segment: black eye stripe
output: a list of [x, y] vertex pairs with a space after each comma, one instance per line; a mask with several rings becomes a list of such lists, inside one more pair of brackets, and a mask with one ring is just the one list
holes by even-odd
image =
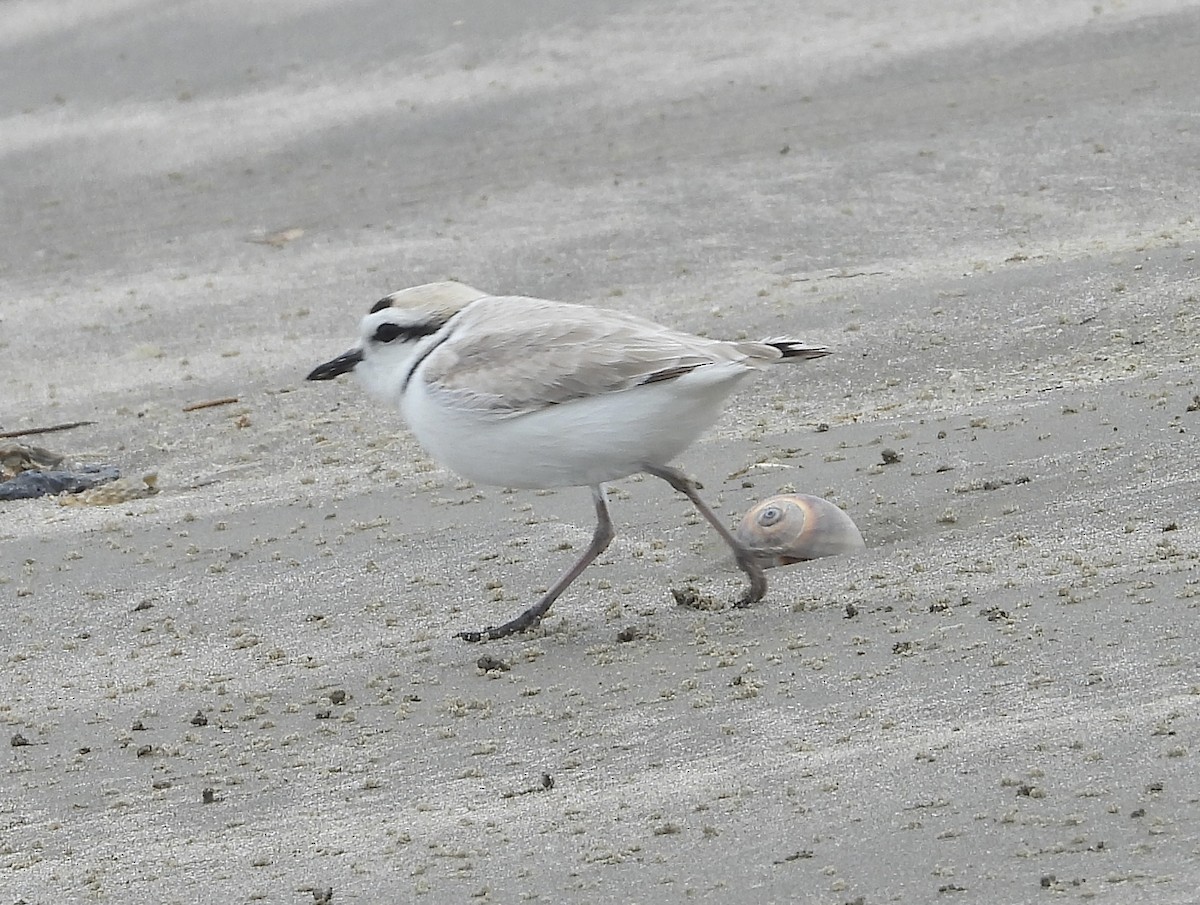
[[430, 323], [418, 324], [406, 327], [393, 323], [383, 323], [378, 326], [373, 336], [374, 341], [382, 343], [389, 343], [399, 338], [406, 341], [434, 334], [441, 329], [442, 324]]
[[392, 323], [383, 323], [377, 329], [373, 337], [376, 342], [388, 343], [403, 335], [404, 331], [399, 325]]

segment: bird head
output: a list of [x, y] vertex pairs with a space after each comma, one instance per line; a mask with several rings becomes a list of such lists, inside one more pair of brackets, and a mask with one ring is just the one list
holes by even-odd
[[314, 368], [307, 376], [307, 380], [330, 380], [352, 370], [372, 395], [389, 398], [399, 393], [415, 359], [429, 343], [429, 338], [435, 336], [459, 310], [488, 294], [461, 283], [445, 281], [403, 289], [386, 296], [375, 303], [360, 324], [360, 338], [358, 344], [341, 355]]

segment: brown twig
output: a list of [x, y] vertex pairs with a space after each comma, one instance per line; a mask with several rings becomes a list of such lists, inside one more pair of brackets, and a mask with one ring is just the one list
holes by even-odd
[[238, 397], [223, 397], [220, 398], [193, 403], [186, 405], [182, 408], [182, 412], [190, 412], [203, 409], [225, 405], [234, 404], [240, 401]]
[[24, 436], [63, 431], [83, 426], [94, 425], [95, 421], [77, 421], [72, 422], [42, 427], [10, 431], [0, 432], [0, 438], [14, 438]]

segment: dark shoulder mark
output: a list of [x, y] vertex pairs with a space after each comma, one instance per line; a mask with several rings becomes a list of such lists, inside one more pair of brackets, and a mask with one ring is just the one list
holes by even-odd
[[[401, 386], [401, 393], [406, 391], [413, 376], [418, 367], [441, 345], [451, 338], [454, 329], [446, 329], [441, 337], [432, 342], [413, 362], [404, 377]], [[457, 312], [448, 319], [422, 335], [430, 335], [436, 333], [441, 329], [454, 321], [458, 317], [460, 312]]]
[[669, 367], [652, 373], [643, 378], [640, 382], [641, 386], [675, 379], [689, 373], [702, 365], [699, 363], [690, 363]]

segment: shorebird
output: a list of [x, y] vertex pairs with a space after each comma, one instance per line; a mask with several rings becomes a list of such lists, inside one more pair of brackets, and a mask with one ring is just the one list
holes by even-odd
[[537, 625], [555, 601], [615, 537], [603, 484], [640, 472], [659, 477], [686, 496], [731, 549], [750, 585], [738, 605], [756, 603], [767, 591], [762, 565], [701, 499], [696, 482], [669, 464], [719, 418], [731, 393], [763, 367], [828, 355], [827, 347], [782, 337], [753, 342], [713, 340], [682, 332], [627, 313], [530, 297], [494, 296], [457, 282], [439, 282], [404, 289], [380, 299], [361, 322], [359, 342], [352, 349], [312, 370], [308, 380], [328, 380], [352, 371], [372, 396], [397, 407], [418, 441], [435, 460], [477, 483], [516, 488], [589, 487], [597, 522], [591, 543], [536, 604], [506, 623], [456, 635], [469, 642], [501, 638]]

